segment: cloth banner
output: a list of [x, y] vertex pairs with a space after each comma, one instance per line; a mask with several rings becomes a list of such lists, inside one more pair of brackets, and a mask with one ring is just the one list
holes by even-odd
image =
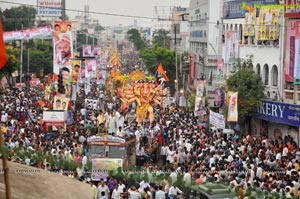
[[214, 112], [210, 110], [209, 113], [209, 123], [217, 128], [225, 129], [223, 128], [225, 128], [225, 119], [224, 115], [217, 113]]
[[236, 92], [231, 95], [228, 107], [228, 117], [227, 121], [230, 122], [237, 122], [238, 120], [238, 92]]

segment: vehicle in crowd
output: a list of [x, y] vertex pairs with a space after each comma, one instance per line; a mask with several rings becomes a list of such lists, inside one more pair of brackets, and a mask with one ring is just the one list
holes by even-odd
[[190, 187], [190, 194], [189, 192], [190, 198], [201, 199], [233, 199], [237, 198], [234, 193], [231, 192], [225, 185], [214, 183], [204, 183], [206, 184], [199, 185], [195, 185]]
[[136, 136], [127, 136], [123, 138], [118, 137], [109, 135], [105, 135], [103, 136], [92, 136], [87, 139], [88, 149], [88, 157], [92, 162], [92, 169], [91, 176], [93, 180], [98, 180], [103, 179], [107, 177], [109, 171], [116, 170], [120, 168], [125, 169], [136, 164]]

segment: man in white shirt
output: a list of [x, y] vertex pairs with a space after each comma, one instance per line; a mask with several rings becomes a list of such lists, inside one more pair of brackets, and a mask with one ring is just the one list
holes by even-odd
[[166, 196], [164, 191], [162, 191], [163, 188], [160, 184], [159, 189], [157, 192], [156, 190], [155, 199], [166, 199]]

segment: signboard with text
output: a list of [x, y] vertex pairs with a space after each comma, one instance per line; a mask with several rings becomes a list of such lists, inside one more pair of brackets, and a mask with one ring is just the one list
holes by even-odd
[[[258, 5], [264, 5], [277, 4], [277, 1], [275, 0], [232, 0], [234, 1], [229, 1], [224, 3], [223, 8], [223, 15], [224, 19], [243, 18], [245, 17], [244, 12], [243, 14], [241, 10], [242, 4], [243, 2], [248, 3], [246, 4], [253, 8]], [[259, 14], [259, 9], [256, 9], [256, 16], [260, 15]]]
[[62, 0], [37, 0], [37, 14], [38, 16], [53, 17], [60, 17], [62, 14]]
[[263, 103], [262, 107], [258, 108], [257, 107], [257, 112], [256, 116], [261, 119], [267, 120], [272, 122], [286, 124], [288, 125], [300, 127], [300, 106], [298, 105], [288, 104], [279, 102], [264, 100]]
[[287, 18], [300, 18], [300, 2], [297, 0], [284, 0], [284, 17]]

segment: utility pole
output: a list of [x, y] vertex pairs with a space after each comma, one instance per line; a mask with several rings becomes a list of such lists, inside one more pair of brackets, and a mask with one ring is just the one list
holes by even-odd
[[[22, 83], [22, 78], [23, 64], [23, 38], [22, 36], [21, 43], [21, 52], [20, 59], [21, 63], [20, 68], [20, 83]], [[23, 30], [23, 23], [22, 25], [22, 32]]]
[[177, 55], [177, 33], [176, 24], [174, 24], [174, 28], [175, 38], [174, 42], [175, 56], [175, 60], [176, 76], [176, 86], [175, 84], [176, 88], [176, 95], [178, 95], [178, 82], [179, 84], [178, 75], [178, 70]]
[[66, 0], [62, 0], [62, 21], [65, 21], [66, 19]]
[[2, 159], [4, 175], [5, 186], [6, 198], [7, 199], [11, 199], [11, 193], [9, 177], [9, 167], [8, 169], [6, 154], [4, 144], [3, 135], [2, 135], [3, 133], [2, 128], [5, 128], [1, 126], [0, 127], [0, 143]]
[[30, 48], [26, 49], [28, 50], [27, 53], [28, 51], [27, 56], [28, 56], [27, 61], [27, 74], [29, 74], [29, 70], [30, 60]]

